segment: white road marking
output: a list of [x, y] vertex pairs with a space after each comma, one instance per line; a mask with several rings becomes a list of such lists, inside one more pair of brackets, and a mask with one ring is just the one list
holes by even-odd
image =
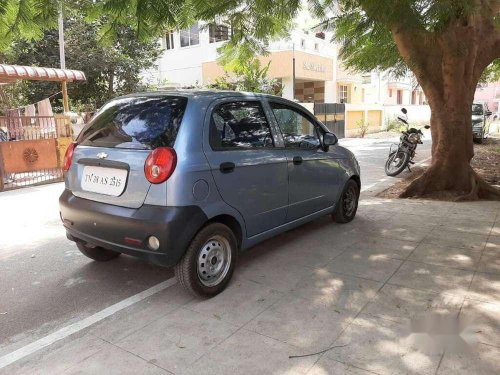
[[380, 183], [381, 183], [388, 180], [388, 178], [384, 178], [382, 179], [381, 179], [376, 182], [366, 186], [361, 189], [361, 193], [362, 192], [366, 191], [372, 188]]
[[[388, 178], [382, 178], [376, 182], [362, 188], [361, 191], [362, 192], [366, 191], [381, 183], [386, 181], [390, 179]], [[416, 163], [415, 165], [422, 165], [429, 160], [433, 158], [432, 157], [431, 155], [430, 157], [426, 158], [421, 161]]]
[[44, 337], [10, 353], [0, 357], [0, 369], [1, 369], [54, 343], [82, 330], [120, 311], [130, 306], [166, 289], [176, 284], [177, 280], [172, 278], [117, 303], [88, 317], [60, 329]]

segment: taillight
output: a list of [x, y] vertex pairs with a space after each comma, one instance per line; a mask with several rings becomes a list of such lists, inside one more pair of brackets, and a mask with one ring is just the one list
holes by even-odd
[[171, 148], [164, 147], [160, 147], [152, 151], [146, 160], [145, 165], [145, 175], [148, 181], [154, 184], [158, 184], [164, 182], [171, 176], [174, 171], [176, 166], [177, 158], [175, 150]]
[[66, 172], [70, 169], [74, 152], [75, 148], [76, 148], [77, 144], [76, 142], [72, 142], [68, 147], [65, 154], [63, 167], [63, 171]]

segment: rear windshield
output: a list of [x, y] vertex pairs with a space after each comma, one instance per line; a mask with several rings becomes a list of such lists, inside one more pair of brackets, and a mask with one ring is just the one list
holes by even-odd
[[78, 143], [83, 145], [114, 148], [153, 149], [160, 147], [172, 147], [174, 143], [183, 117], [188, 98], [172, 96], [168, 97], [133, 97], [117, 99], [106, 104], [89, 123], [78, 137]]

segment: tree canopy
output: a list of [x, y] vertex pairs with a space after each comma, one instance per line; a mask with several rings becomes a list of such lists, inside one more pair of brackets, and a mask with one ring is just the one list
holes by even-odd
[[[225, 61], [244, 61], [264, 52], [270, 40], [287, 35], [302, 6], [306, 6], [318, 19], [318, 28], [334, 30], [337, 41], [342, 41], [342, 56], [346, 66], [357, 70], [388, 69], [397, 74], [410, 70], [414, 73], [428, 100], [431, 110], [431, 128], [433, 139], [433, 159], [431, 167], [406, 190], [405, 197], [445, 191], [470, 199], [500, 195], [498, 191], [487, 186], [470, 167], [470, 161], [474, 155], [471, 128], [471, 106], [477, 85], [488, 66], [495, 73], [500, 56], [500, 0], [494, 0], [226, 0], [215, 2], [202, 0], [66, 0], [64, 6], [84, 14], [87, 20], [103, 17], [100, 34], [102, 40], [117, 40], [119, 27], [128, 26], [141, 38], [155, 38], [168, 29], [185, 27], [199, 20], [229, 24], [232, 30], [231, 39], [222, 47]], [[59, 3], [47, 0], [0, 0], [0, 14], [3, 18], [0, 34], [4, 46], [13, 36], [20, 35], [30, 38], [39, 36], [42, 28], [54, 26]]]
[[[294, 19], [305, 6], [318, 18], [318, 29], [333, 31], [337, 41], [343, 41], [342, 54], [345, 65], [355, 70], [366, 71], [374, 69], [389, 70], [400, 75], [412, 68], [412, 62], [404, 59], [393, 38], [395, 28], [407, 30], [417, 34], [429, 43], [435, 43], [435, 34], [470, 16], [488, 20], [490, 31], [497, 34], [499, 25], [498, 9], [500, 5], [498, 0], [312, 0], [243, 1], [233, 0], [218, 2], [202, 0], [63, 0], [64, 11], [75, 12], [85, 16], [87, 20], [101, 19], [99, 35], [101, 41], [116, 41], [123, 26], [130, 27], [141, 40], [156, 38], [166, 30], [187, 27], [198, 20], [228, 24], [234, 29], [231, 38], [223, 47], [223, 62], [245, 61], [257, 54], [264, 54], [269, 40], [286, 36], [291, 29]], [[42, 38], [44, 30], [56, 28], [60, 2], [52, 0], [0, 0], [0, 15], [2, 19], [0, 26], [0, 49], [6, 49], [13, 40], [20, 37], [30, 40]], [[485, 60], [493, 60], [499, 56], [491, 56]]]
[[[131, 28], [127, 26], [121, 26], [116, 32], [118, 36], [116, 40], [106, 45], [99, 43], [100, 21], [85, 22], [82, 17], [73, 16], [66, 21], [65, 28], [66, 56], [67, 66], [71, 68], [84, 71], [87, 78], [87, 82], [75, 82], [68, 86], [69, 95], [73, 103], [73, 107], [79, 103], [89, 105], [94, 108], [100, 107], [104, 102], [117, 95], [125, 94], [143, 89], [141, 81], [141, 72], [153, 66], [160, 53], [160, 45], [155, 41], [139, 41]], [[46, 30], [42, 39], [29, 41], [21, 39], [15, 39], [8, 50], [4, 53], [3, 61], [12, 64], [55, 67], [59, 66], [58, 30]], [[52, 82], [22, 82], [9, 89], [15, 102], [10, 105], [18, 106], [38, 101], [59, 91], [60, 84]]]

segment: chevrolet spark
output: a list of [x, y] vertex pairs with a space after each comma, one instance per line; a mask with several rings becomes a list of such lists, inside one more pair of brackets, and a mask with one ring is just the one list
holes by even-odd
[[109, 101], [83, 129], [76, 141], [67, 150], [64, 164], [65, 189], [60, 198], [60, 213], [69, 240], [74, 241], [83, 254], [96, 261], [109, 261], [124, 253], [163, 266], [174, 266], [178, 281], [192, 293], [204, 296], [212, 296], [222, 291], [228, 283], [234, 270], [239, 251], [247, 249], [264, 240], [326, 214], [331, 214], [335, 221], [342, 223], [350, 222], [356, 214], [360, 189], [360, 168], [353, 154], [337, 144], [337, 137], [302, 106], [282, 98], [260, 94], [214, 91], [172, 91], [129, 95]]

